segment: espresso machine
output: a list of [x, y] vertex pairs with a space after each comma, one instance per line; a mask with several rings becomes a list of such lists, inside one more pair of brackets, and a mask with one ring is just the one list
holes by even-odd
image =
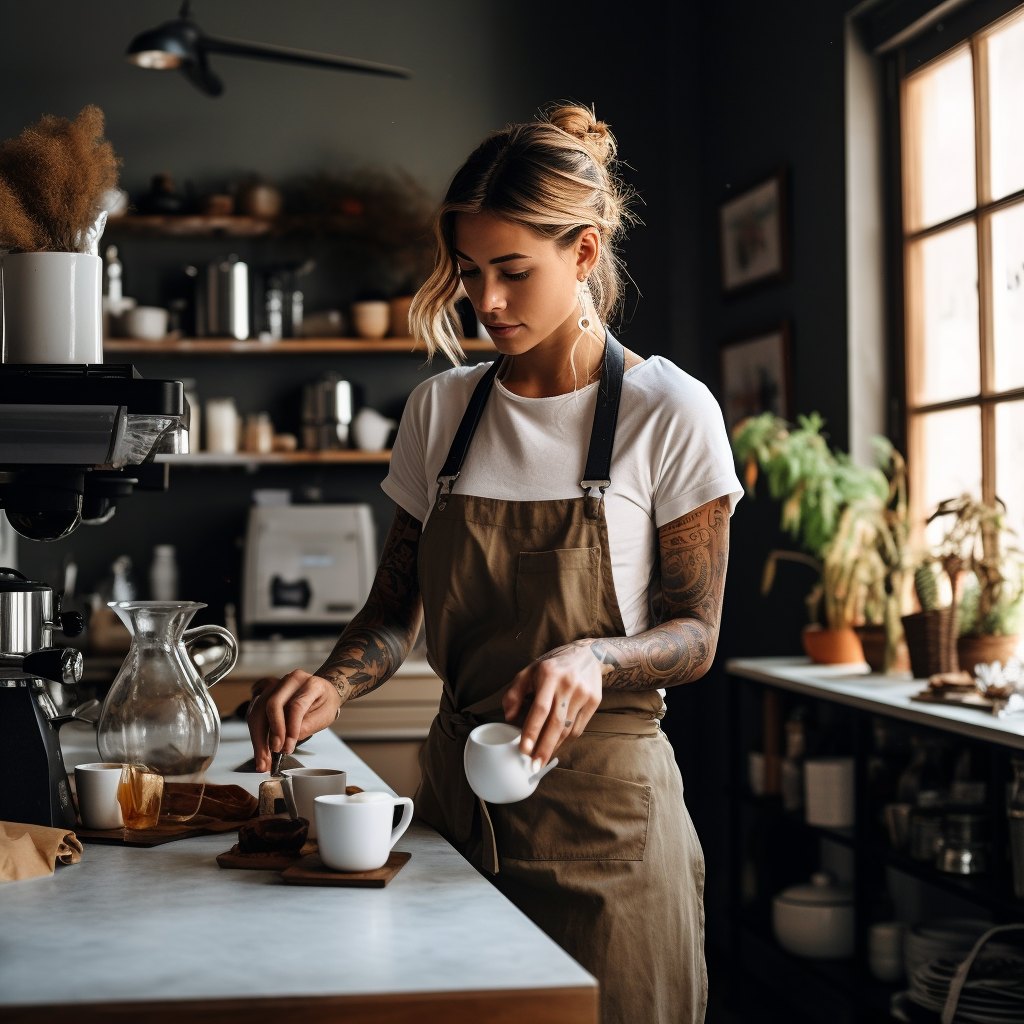
[[[188, 408], [180, 381], [144, 379], [130, 364], [0, 364], [0, 505], [14, 531], [31, 541], [52, 541], [66, 536], [84, 524], [102, 524], [112, 518], [118, 503], [138, 490], [164, 490], [167, 485], [167, 464], [154, 461], [157, 454], [187, 451]], [[71, 686], [82, 678], [82, 657], [79, 651], [54, 645], [55, 636], [73, 637], [84, 628], [80, 615], [60, 610], [60, 598], [47, 584], [31, 581], [15, 570], [0, 567], [0, 746], [7, 770], [0, 780], [0, 820], [73, 828], [75, 814], [58, 737], [59, 725], [74, 718], [85, 718], [85, 705], [76, 708], [72, 715], [60, 716], [49, 687]]]
[[0, 745], [8, 764], [7, 781], [0, 788], [0, 820], [69, 828], [75, 828], [75, 815], [58, 736], [59, 726], [79, 714], [60, 716], [46, 683], [72, 686], [82, 679], [82, 654], [73, 648], [52, 646], [55, 632], [71, 638], [84, 629], [81, 614], [60, 612], [60, 596], [45, 584], [29, 580], [16, 570], [0, 566]]

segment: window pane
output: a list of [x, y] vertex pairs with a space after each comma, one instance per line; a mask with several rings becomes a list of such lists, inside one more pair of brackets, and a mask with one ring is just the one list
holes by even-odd
[[1024, 540], [1024, 400], [997, 404], [995, 410], [996, 434], [996, 469], [995, 492], [1007, 505], [1009, 524], [1018, 532], [1018, 538]]
[[913, 231], [936, 224], [972, 209], [976, 204], [974, 108], [972, 57], [969, 49], [964, 49], [954, 56], [906, 80], [907, 190], [908, 229]]
[[[972, 406], [914, 417], [915, 441], [913, 450], [921, 465], [914, 470], [914, 479], [920, 490], [919, 510], [926, 518], [940, 501], [967, 493], [981, 498], [981, 419], [979, 406]], [[948, 525], [939, 519], [927, 528], [926, 537], [929, 544], [938, 543]]]
[[913, 265], [912, 276], [916, 281], [910, 297], [912, 351], [915, 362], [912, 373], [918, 385], [914, 403], [919, 405], [976, 395], [980, 390], [980, 375], [976, 227], [973, 221], [913, 243], [908, 254]]
[[993, 291], [994, 373], [994, 385], [997, 391], [1024, 386], [1024, 202], [997, 213], [991, 217]]
[[990, 123], [991, 198], [997, 199], [1024, 188], [1024, 67], [1024, 17], [1017, 17], [987, 38]]

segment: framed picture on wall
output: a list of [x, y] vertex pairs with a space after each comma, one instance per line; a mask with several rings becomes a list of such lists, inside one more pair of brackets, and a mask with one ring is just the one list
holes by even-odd
[[720, 352], [720, 364], [723, 413], [727, 429], [730, 433], [735, 425], [746, 417], [769, 411], [788, 420], [793, 420], [793, 396], [789, 333], [789, 323], [785, 320], [776, 326], [723, 343]]
[[770, 178], [719, 205], [719, 217], [722, 291], [727, 295], [755, 285], [784, 280], [788, 271], [788, 240], [786, 236], [786, 178], [784, 170], [780, 169]]

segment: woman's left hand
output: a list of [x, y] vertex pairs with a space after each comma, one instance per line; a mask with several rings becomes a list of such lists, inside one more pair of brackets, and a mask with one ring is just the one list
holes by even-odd
[[558, 648], [533, 662], [517, 674], [503, 699], [503, 705], [506, 721], [512, 721], [519, 715], [531, 693], [534, 697], [522, 730], [521, 751], [532, 758], [535, 772], [549, 762], [566, 738], [579, 736], [600, 704], [603, 690], [601, 664], [590, 650], [590, 643], [585, 641]]

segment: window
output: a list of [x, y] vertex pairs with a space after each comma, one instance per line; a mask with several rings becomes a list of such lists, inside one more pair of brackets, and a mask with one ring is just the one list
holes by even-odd
[[[939, 501], [967, 491], [991, 501], [996, 495], [1006, 503], [1011, 524], [1024, 538], [1024, 6], [903, 78], [901, 99], [908, 454], [914, 518], [919, 523]], [[944, 525], [936, 522], [926, 535], [936, 541]]]

